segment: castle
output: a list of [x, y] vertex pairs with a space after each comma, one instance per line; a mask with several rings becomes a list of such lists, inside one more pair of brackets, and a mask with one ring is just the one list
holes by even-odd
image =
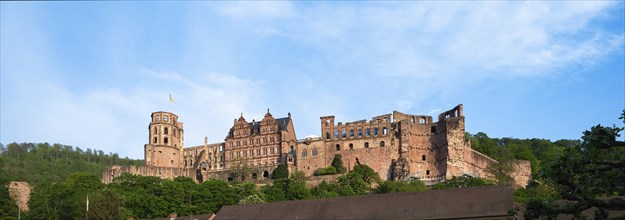
[[[233, 121], [233, 125], [222, 143], [208, 143], [206, 137], [203, 145], [185, 148], [183, 123], [179, 121], [177, 115], [167, 112], [152, 112], [149, 128], [149, 142], [144, 146], [145, 166], [132, 166], [126, 167], [114, 166], [104, 172], [102, 179], [103, 183], [111, 183], [112, 179], [126, 172], [134, 174], [172, 178], [179, 176], [188, 176], [199, 182], [211, 177], [226, 180], [260, 181], [271, 178], [272, 171], [280, 164], [287, 164], [290, 171], [303, 171], [307, 177], [312, 177], [316, 170], [331, 165], [335, 154], [341, 154], [345, 165], [349, 169], [357, 164], [365, 164], [375, 170], [383, 180], [416, 178], [430, 185], [458, 176], [467, 175], [478, 177], [489, 177], [485, 168], [498, 162], [472, 149], [469, 142], [465, 139], [465, 123], [462, 104], [438, 115], [437, 121], [426, 115], [412, 115], [395, 111], [390, 114], [376, 116], [371, 119], [343, 123], [335, 121], [335, 116], [320, 116], [321, 137], [297, 139], [291, 115], [281, 118], [274, 118], [268, 110], [262, 120], [248, 122], [242, 115]], [[529, 161], [516, 161], [514, 165], [514, 177], [518, 186], [525, 186], [530, 176]]]

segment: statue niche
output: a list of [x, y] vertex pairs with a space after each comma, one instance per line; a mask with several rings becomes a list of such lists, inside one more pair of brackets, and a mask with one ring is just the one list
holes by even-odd
[[409, 159], [405, 157], [401, 156], [400, 157], [400, 158], [396, 160], [394, 159], [393, 158], [391, 167], [392, 171], [392, 177], [391, 175], [392, 180], [402, 180], [408, 177], [410, 172], [409, 171]]

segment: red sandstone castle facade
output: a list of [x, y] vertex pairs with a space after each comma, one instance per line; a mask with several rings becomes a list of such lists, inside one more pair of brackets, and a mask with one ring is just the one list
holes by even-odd
[[[144, 146], [145, 154], [145, 166], [119, 167], [115, 166], [104, 172], [102, 182], [109, 183], [115, 177], [127, 172], [135, 174], [171, 178], [178, 176], [188, 176], [199, 182], [208, 178], [217, 178], [230, 181], [235, 180], [244, 180], [259, 181], [270, 178], [271, 172], [280, 164], [287, 164], [290, 170], [303, 172], [308, 176], [313, 176], [315, 170], [329, 166], [332, 162], [335, 154], [341, 154], [345, 165], [350, 168], [358, 163], [368, 165], [380, 174], [381, 179], [419, 179], [429, 184], [440, 182], [455, 176], [468, 175], [479, 177], [487, 177], [486, 167], [496, 161], [472, 149], [469, 142], [464, 138], [465, 128], [462, 104], [439, 115], [436, 122], [431, 116], [406, 114], [396, 111], [391, 114], [377, 116], [368, 121], [364, 120], [336, 124], [334, 115], [321, 117], [321, 137], [297, 139], [291, 115], [281, 118], [274, 118], [268, 111], [260, 121], [253, 120], [249, 122], [241, 115], [234, 123], [223, 142], [209, 144], [206, 138], [204, 145], [184, 148], [184, 132], [183, 125], [175, 114], [167, 112], [154, 112], [149, 127], [149, 142]], [[515, 166], [518, 174], [514, 175], [518, 182], [526, 182], [529, 177], [529, 163], [519, 162]]]

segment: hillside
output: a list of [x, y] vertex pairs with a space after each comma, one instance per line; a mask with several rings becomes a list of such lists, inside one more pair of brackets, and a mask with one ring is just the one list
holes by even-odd
[[102, 175], [103, 171], [112, 165], [142, 165], [144, 160], [134, 160], [126, 158], [121, 158], [115, 153], [106, 154], [101, 150], [92, 149], [88, 148], [84, 150], [80, 148], [67, 145], [43, 143], [11, 143], [7, 145], [0, 144], [0, 175], [9, 181], [25, 181], [32, 185], [45, 180], [55, 182], [60, 182], [68, 178], [71, 173], [78, 172], [84, 172], [98, 176]]

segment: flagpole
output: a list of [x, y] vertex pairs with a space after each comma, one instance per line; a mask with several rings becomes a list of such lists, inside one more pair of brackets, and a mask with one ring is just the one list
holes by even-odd
[[88, 194], [87, 196], [86, 205], [86, 220], [88, 220], [88, 216], [89, 206]]

